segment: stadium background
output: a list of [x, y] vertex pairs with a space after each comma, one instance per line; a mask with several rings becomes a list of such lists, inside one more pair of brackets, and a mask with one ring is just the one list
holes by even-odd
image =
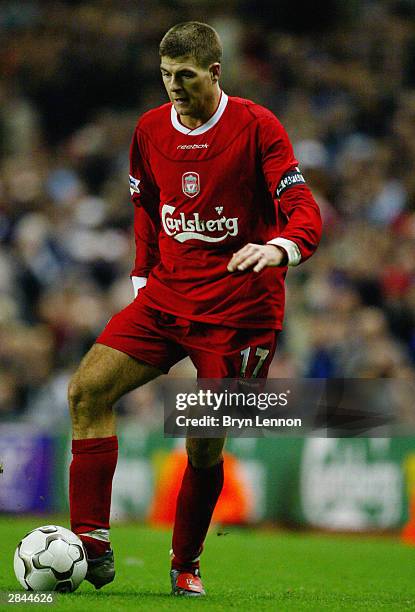
[[[129, 274], [133, 259], [132, 212], [128, 190], [128, 148], [136, 118], [144, 111], [165, 101], [159, 75], [157, 46], [163, 33], [176, 22], [193, 19], [210, 22], [219, 32], [224, 42], [223, 87], [228, 94], [251, 98], [273, 110], [285, 125], [304, 173], [322, 210], [325, 228], [322, 246], [311, 260], [288, 275], [286, 326], [270, 374], [274, 377], [364, 377], [414, 380], [415, 366], [415, 7], [412, 1], [324, 1], [299, 8], [291, 2], [256, 0], [200, 1], [105, 1], [97, 2], [2, 1], [0, 21], [0, 459], [4, 466], [0, 490], [0, 509], [4, 512], [43, 512], [66, 509], [66, 475], [69, 450], [66, 386], [70, 375], [107, 320], [133, 297]], [[354, 530], [399, 528], [406, 520], [406, 490], [415, 479], [415, 440], [410, 437], [340, 440], [231, 440], [228, 447], [232, 485], [216, 519], [221, 522], [270, 521]], [[116, 479], [113, 518], [151, 518], [154, 523], [169, 522], [165, 492], [173, 493], [184, 458], [174, 442], [161, 438], [162, 408], [156, 383], [128, 395], [119, 403], [121, 455]], [[175, 376], [194, 376], [192, 365], [185, 361], [171, 371]], [[414, 411], [406, 399], [401, 409]]]

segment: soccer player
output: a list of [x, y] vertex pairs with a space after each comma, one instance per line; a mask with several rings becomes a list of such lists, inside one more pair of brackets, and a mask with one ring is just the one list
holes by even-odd
[[[266, 377], [274, 353], [278, 331], [282, 325], [284, 306], [284, 281], [288, 266], [295, 266], [311, 256], [318, 244], [322, 230], [318, 207], [299, 169], [289, 139], [277, 118], [268, 110], [248, 100], [228, 96], [220, 87], [222, 46], [216, 31], [204, 23], [188, 22], [173, 26], [160, 42], [161, 74], [170, 102], [143, 115], [137, 123], [131, 146], [130, 187], [135, 214], [136, 259], [132, 279], [136, 294], [134, 301], [111, 319], [79, 367], [70, 384], [69, 394], [73, 431], [73, 458], [70, 470], [70, 504], [72, 529], [85, 543], [89, 565], [87, 579], [98, 588], [114, 579], [114, 559], [109, 539], [109, 521], [112, 481], [117, 459], [117, 439], [112, 404], [124, 394], [166, 372], [183, 357], [190, 356], [200, 378]], [[210, 520], [223, 485], [223, 439], [186, 439], [188, 462], [178, 497], [172, 543], [171, 581], [173, 594], [196, 596], [204, 595], [198, 564]]]

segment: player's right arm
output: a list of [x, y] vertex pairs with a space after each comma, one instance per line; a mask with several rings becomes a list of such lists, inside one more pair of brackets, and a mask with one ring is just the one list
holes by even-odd
[[159, 193], [150, 167], [147, 160], [145, 139], [137, 126], [130, 146], [130, 193], [134, 208], [134, 231], [136, 251], [134, 267], [130, 275], [132, 280], [135, 297], [138, 292], [147, 282], [147, 278], [153, 267], [157, 265], [160, 259], [158, 244], [158, 236], [160, 229], [159, 215], [158, 211], [159, 205]]

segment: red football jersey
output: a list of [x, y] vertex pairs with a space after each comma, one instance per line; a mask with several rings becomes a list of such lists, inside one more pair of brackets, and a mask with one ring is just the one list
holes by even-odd
[[316, 249], [321, 233], [321, 222], [318, 208], [299, 170], [286, 132], [275, 116], [268, 110], [250, 101], [227, 96], [223, 91], [218, 108], [208, 122], [193, 130], [182, 125], [173, 105], [169, 103], [144, 114], [137, 124], [131, 147], [130, 188], [135, 208], [136, 261], [132, 276], [148, 276], [148, 283], [139, 296], [148, 306], [188, 319], [234, 327], [257, 328], [281, 328], [284, 310], [284, 283], [287, 267], [266, 268], [259, 273], [249, 271], [229, 273], [226, 268], [232, 254], [248, 243], [264, 244], [273, 239], [287, 250], [291, 265], [307, 259]]

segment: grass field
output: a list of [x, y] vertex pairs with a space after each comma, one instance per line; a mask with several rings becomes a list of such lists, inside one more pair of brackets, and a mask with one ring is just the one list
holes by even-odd
[[[74, 594], [57, 596], [57, 601], [52, 606], [31, 604], [37, 608], [77, 612], [139, 610], [149, 611], [194, 609], [207, 610], [244, 610], [302, 611], [415, 610], [415, 549], [404, 546], [394, 539], [357, 536], [334, 536], [298, 533], [228, 529], [229, 534], [218, 537], [214, 531], [209, 534], [203, 559], [202, 572], [208, 596], [201, 600], [174, 598], [169, 595], [168, 560], [170, 533], [136, 525], [124, 525], [113, 528], [112, 539], [116, 554], [117, 577], [114, 583], [97, 592], [85, 581]], [[3, 598], [0, 609], [27, 609], [29, 605], [5, 604], [4, 593], [22, 590], [14, 576], [12, 562], [15, 546], [25, 533], [43, 522], [38, 517], [21, 519], [2, 517], [0, 521], [0, 589]], [[58, 524], [68, 525], [60, 518]]]

